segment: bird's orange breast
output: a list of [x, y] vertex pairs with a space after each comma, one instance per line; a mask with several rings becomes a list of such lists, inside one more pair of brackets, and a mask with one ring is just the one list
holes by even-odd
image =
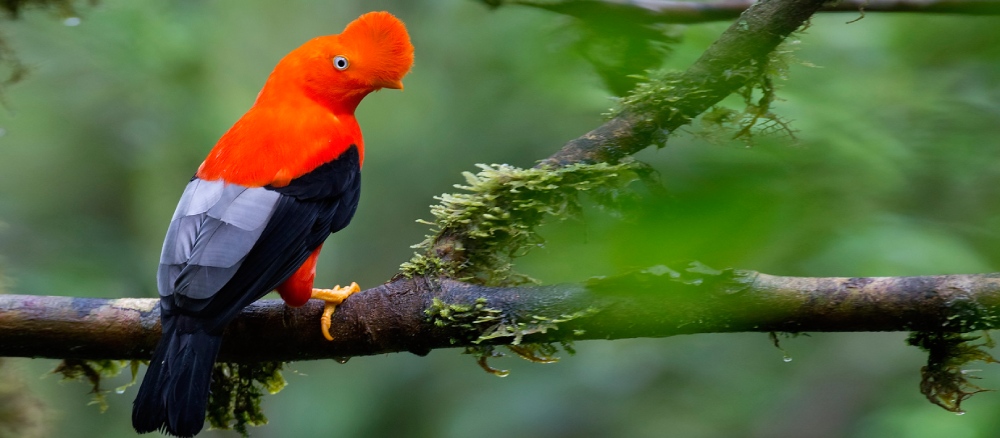
[[363, 141], [360, 129], [354, 116], [349, 114], [338, 115], [319, 105], [308, 102], [285, 102], [280, 105], [255, 105], [222, 137], [199, 168], [197, 177], [207, 180], [221, 180], [250, 187], [257, 187], [269, 185], [280, 187], [326, 163], [335, 159], [352, 145], [356, 145], [363, 163]]

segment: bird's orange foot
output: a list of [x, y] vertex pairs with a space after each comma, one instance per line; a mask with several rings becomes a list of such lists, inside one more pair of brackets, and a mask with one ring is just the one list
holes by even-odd
[[321, 318], [321, 331], [326, 339], [332, 341], [333, 337], [329, 334], [329, 329], [331, 325], [331, 318], [337, 306], [341, 304], [346, 298], [355, 293], [360, 291], [360, 286], [356, 283], [352, 282], [350, 286], [342, 287], [339, 285], [332, 289], [313, 289], [311, 298], [319, 299], [325, 301], [325, 305], [323, 314]]

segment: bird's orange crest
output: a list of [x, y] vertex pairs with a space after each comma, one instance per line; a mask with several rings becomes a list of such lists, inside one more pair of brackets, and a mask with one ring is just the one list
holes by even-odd
[[341, 34], [317, 37], [307, 42], [284, 57], [272, 72], [251, 109], [222, 137], [199, 169], [197, 177], [208, 180], [220, 179], [247, 186], [282, 185], [334, 159], [352, 145], [357, 145], [363, 161], [363, 139], [354, 115], [355, 108], [366, 95], [381, 88], [402, 88], [402, 79], [409, 71], [413, 62], [413, 48], [404, 24], [388, 12], [370, 12], [349, 23]]

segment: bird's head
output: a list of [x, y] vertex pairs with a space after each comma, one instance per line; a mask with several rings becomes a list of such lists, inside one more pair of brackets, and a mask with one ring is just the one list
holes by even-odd
[[404, 24], [399, 19], [387, 12], [369, 12], [348, 24], [342, 33], [314, 38], [293, 51], [280, 61], [268, 82], [278, 81], [286, 85], [294, 84], [303, 88], [306, 94], [327, 106], [335, 106], [352, 111], [366, 94], [384, 88], [403, 89], [402, 79], [409, 71], [413, 63], [413, 48]]

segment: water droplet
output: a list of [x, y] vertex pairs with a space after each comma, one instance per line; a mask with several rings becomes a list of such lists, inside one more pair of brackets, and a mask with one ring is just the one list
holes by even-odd
[[963, 411], [959, 411], [955, 413], [955, 414], [960, 416], [965, 414], [967, 412]]
[[350, 359], [350, 357], [334, 357], [333, 360], [340, 364], [346, 364]]
[[81, 18], [77, 17], [68, 17], [63, 20], [63, 23], [65, 26], [72, 27], [78, 26], [81, 22]]
[[790, 362], [794, 359], [790, 356], [786, 355], [783, 357], [783, 361], [787, 363], [788, 362]]
[[115, 389], [115, 392], [118, 394], [123, 394], [125, 391], [125, 387], [123, 386], [124, 387], [119, 387]]

